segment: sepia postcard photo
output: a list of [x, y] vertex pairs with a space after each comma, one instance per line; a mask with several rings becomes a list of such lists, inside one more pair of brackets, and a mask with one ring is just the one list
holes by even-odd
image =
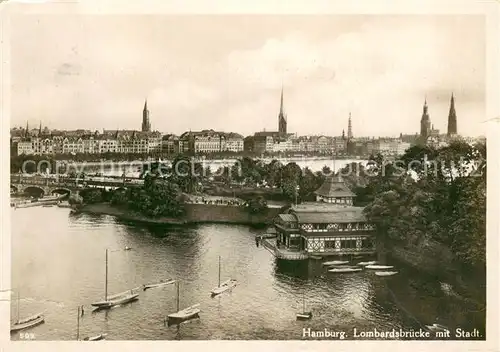
[[[362, 11], [179, 13], [150, 10], [123, 13], [82, 11], [68, 3], [51, 4], [3, 3], [3, 107], [2, 341], [276, 340], [275, 341], [457, 341], [483, 343], [497, 340], [498, 210], [490, 197], [499, 197], [486, 155], [499, 146], [493, 133], [498, 123], [498, 71], [489, 68], [498, 44], [489, 44], [492, 21], [498, 20], [498, 5], [484, 6], [475, 11]], [[497, 10], [497, 18], [486, 15], [487, 7]]]

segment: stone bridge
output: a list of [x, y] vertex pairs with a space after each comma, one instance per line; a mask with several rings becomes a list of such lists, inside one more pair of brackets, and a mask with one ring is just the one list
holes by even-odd
[[110, 188], [114, 189], [131, 187], [135, 186], [139, 186], [142, 184], [130, 184], [121, 179], [111, 179], [103, 181], [88, 180], [73, 178], [61, 178], [53, 177], [33, 176], [29, 177], [24, 175], [11, 175], [11, 192], [22, 193], [30, 189], [37, 190], [45, 195], [56, 193], [62, 194], [63, 193], [77, 193], [86, 188]]

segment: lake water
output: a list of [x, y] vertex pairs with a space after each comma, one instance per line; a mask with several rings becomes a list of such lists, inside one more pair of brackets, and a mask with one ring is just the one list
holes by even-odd
[[[106, 175], [120, 176], [125, 172], [127, 176], [139, 176], [140, 172], [136, 170], [142, 166], [142, 162], [136, 161], [138, 162], [118, 162], [114, 163], [106, 162], [101, 163], [95, 162], [94, 163], [90, 162], [85, 164], [68, 164], [80, 171], [95, 172], [100, 172]], [[295, 162], [299, 167], [303, 168], [307, 167], [314, 172], [322, 170], [323, 166], [327, 166], [332, 170], [336, 171], [353, 162], [366, 164], [367, 160], [348, 159], [338, 160], [327, 159], [309, 158], [303, 157], [305, 158], [298, 158], [280, 159], [280, 162], [285, 165], [290, 162]], [[203, 166], [205, 168], [209, 167], [212, 172], [216, 172], [221, 166], [231, 166], [235, 164], [236, 159], [226, 159], [222, 160], [205, 160], [200, 162]], [[268, 163], [272, 160], [270, 159], [264, 162]]]
[[[69, 215], [69, 209], [40, 207], [12, 210], [12, 288], [19, 288], [21, 317], [44, 311], [47, 322], [29, 330], [37, 340], [72, 340], [76, 338], [77, 306], [84, 305], [85, 313], [80, 322], [80, 337], [106, 332], [109, 340], [237, 339], [268, 339], [277, 340], [302, 339], [303, 328], [345, 331], [351, 340], [353, 328], [362, 331], [401, 329], [408, 331], [436, 321], [453, 328], [480, 329], [484, 335], [484, 314], [445, 294], [439, 282], [395, 263], [400, 274], [389, 278], [382, 278], [369, 271], [351, 274], [334, 274], [326, 272], [320, 261], [282, 262], [261, 246], [257, 248], [254, 237], [259, 231], [245, 226], [203, 225], [184, 228], [155, 228], [123, 223], [112, 217], [83, 214]], [[114, 294], [143, 284], [170, 278], [180, 278], [180, 309], [196, 303], [201, 305], [200, 318], [177, 326], [165, 327], [163, 321], [166, 315], [176, 310], [176, 290], [174, 284], [141, 292], [138, 301], [106, 311], [93, 312], [90, 303], [104, 297], [105, 248], [109, 248], [109, 293]], [[218, 284], [218, 256], [222, 257], [222, 279], [235, 278], [239, 283], [233, 291], [211, 299], [210, 291]], [[313, 312], [313, 319], [305, 322], [296, 321], [295, 314], [301, 310], [304, 296], [307, 308]], [[14, 294], [11, 306], [12, 322], [17, 318], [17, 305]], [[21, 336], [16, 332], [10, 337], [17, 341]], [[122, 250], [127, 246], [132, 247], [129, 251]]]

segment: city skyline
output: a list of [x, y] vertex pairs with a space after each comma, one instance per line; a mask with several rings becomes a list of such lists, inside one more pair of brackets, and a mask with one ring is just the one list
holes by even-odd
[[[484, 135], [483, 121], [485, 112], [484, 23], [481, 16], [127, 16], [65, 16], [33, 15], [13, 18], [11, 126], [37, 126], [39, 121], [53, 129], [140, 129], [144, 102], [147, 98], [152, 130], [178, 134], [190, 130], [214, 129], [250, 135], [256, 132], [277, 130], [282, 85], [288, 132], [303, 135], [340, 135], [347, 127], [350, 113], [354, 136], [396, 136], [400, 133], [413, 134], [419, 131], [422, 106], [426, 98], [432, 124], [444, 134], [447, 129], [450, 96], [454, 95], [459, 135]], [[457, 27], [468, 27], [467, 33], [456, 34]], [[27, 30], [32, 35], [25, 40], [18, 40]], [[203, 46], [198, 40], [204, 34]], [[65, 32], [57, 30], [64, 25]]]

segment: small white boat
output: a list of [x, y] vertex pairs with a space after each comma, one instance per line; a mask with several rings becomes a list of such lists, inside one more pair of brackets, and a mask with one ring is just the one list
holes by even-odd
[[299, 320], [308, 320], [312, 318], [312, 312], [308, 311], [306, 311], [305, 306], [305, 294], [303, 294], [303, 308], [302, 312], [296, 313], [296, 319]]
[[147, 284], [143, 285], [143, 291], [146, 291], [147, 289], [161, 287], [167, 285], [176, 283], [175, 282], [175, 280], [171, 279], [169, 279], [165, 281], [160, 281], [159, 283]]
[[337, 273], [347, 273], [358, 272], [364, 270], [361, 268], [331, 268], [333, 269], [329, 269], [328, 272]]
[[141, 287], [137, 287], [114, 295], [109, 296], [108, 293], [108, 249], [104, 252], [106, 253], [105, 258], [105, 285], [104, 300], [91, 303], [91, 305], [100, 309], [109, 308], [119, 305], [125, 304], [138, 299], [139, 297], [139, 293], [133, 293]]
[[17, 320], [11, 327], [10, 332], [14, 332], [33, 327], [40, 324], [44, 322], [44, 314], [40, 313], [35, 314], [23, 319], [20, 319], [20, 294], [18, 290], [17, 297]]
[[220, 284], [220, 286], [215, 288], [211, 291], [212, 297], [222, 293], [236, 286], [237, 285], [237, 281], [234, 279], [229, 279], [224, 282]]
[[132, 249], [133, 248], [127, 246], [123, 249], [127, 251]]
[[20, 320], [12, 325], [10, 331], [13, 332], [19, 331], [25, 329], [38, 325], [44, 322], [44, 316], [41, 314], [36, 314], [32, 316], [21, 320]]
[[165, 318], [165, 322], [168, 322], [168, 325], [179, 323], [194, 318], [199, 318], [199, 314], [201, 310], [199, 308], [200, 304], [195, 304], [189, 307], [182, 310], [179, 309], [180, 305], [180, 288], [179, 290], [180, 285], [178, 280], [176, 281], [177, 291], [177, 312], [171, 313]]
[[396, 271], [384, 271], [378, 272], [379, 271], [375, 272], [375, 275], [380, 276], [392, 276], [396, 274], [398, 274], [398, 272]]
[[128, 303], [138, 299], [139, 295], [138, 293], [132, 293], [134, 294], [130, 294], [114, 299], [110, 299], [102, 301], [92, 303], [91, 305], [98, 308], [109, 308], [120, 305]]
[[426, 328], [431, 331], [436, 332], [440, 332], [449, 331], [448, 327], [445, 326], [440, 324], [435, 323], [432, 325], [426, 325]]
[[101, 333], [101, 334], [89, 337], [86, 337], [82, 340], [80, 338], [80, 319], [81, 309], [83, 309], [83, 305], [81, 308], [79, 305], [78, 309], [77, 318], [77, 333], [76, 340], [78, 341], [97, 341], [105, 339], [105, 337], [108, 335], [105, 333]]
[[105, 333], [97, 335], [91, 337], [87, 337], [82, 340], [84, 341], [95, 341], [104, 340], [107, 335], [108, 334]]
[[347, 264], [350, 262], [348, 261], [341, 261], [338, 260], [334, 261], [328, 261], [323, 263], [323, 266], [327, 266], [340, 265]]
[[230, 289], [231, 289], [237, 285], [237, 281], [234, 279], [229, 279], [221, 283], [221, 258], [219, 255], [219, 263], [218, 282], [218, 286], [211, 291], [211, 296], [214, 297]]
[[198, 308], [201, 304], [196, 304], [194, 305], [179, 311], [175, 313], [169, 314], [168, 317], [170, 319], [186, 320], [195, 316], [200, 313], [201, 310]]
[[362, 266], [373, 265], [377, 264], [377, 261], [367, 261], [365, 262], [360, 262], [356, 265]]
[[368, 265], [364, 267], [367, 269], [380, 269], [378, 270], [390, 269], [394, 268], [394, 266], [384, 265]]

